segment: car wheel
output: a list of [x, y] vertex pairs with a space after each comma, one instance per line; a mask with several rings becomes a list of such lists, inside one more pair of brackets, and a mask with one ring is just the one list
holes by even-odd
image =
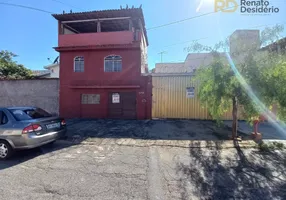
[[13, 151], [13, 150], [11, 146], [8, 142], [1, 140], [0, 141], [0, 160], [1, 158], [3, 160], [8, 158], [12, 155]]

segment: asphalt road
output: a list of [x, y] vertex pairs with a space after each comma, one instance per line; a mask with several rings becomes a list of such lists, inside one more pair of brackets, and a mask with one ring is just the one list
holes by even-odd
[[285, 152], [278, 151], [272, 152], [259, 152], [255, 149], [248, 149], [242, 150], [238, 148], [227, 149], [215, 148], [185, 148], [157, 146], [146, 147], [142, 146], [126, 146], [106, 144], [102, 145], [71, 145], [66, 142], [58, 142], [52, 147], [44, 147], [18, 153], [9, 161], [0, 161], [0, 199], [7, 200], [24, 199], [31, 200], [54, 199], [81, 200], [96, 199], [103, 200], [108, 199], [112, 200], [119, 199], [148, 199], [152, 200], [163, 199], [242, 199], [286, 199], [286, 156]]

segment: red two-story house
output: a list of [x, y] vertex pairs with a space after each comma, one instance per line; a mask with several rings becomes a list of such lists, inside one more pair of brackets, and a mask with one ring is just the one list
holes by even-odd
[[146, 119], [151, 118], [152, 85], [150, 77], [143, 74], [147, 72], [147, 50], [148, 42], [143, 13], [141, 8], [127, 8], [125, 9], [94, 11], [90, 12], [55, 14], [52, 16], [58, 20], [58, 47], [54, 47], [60, 54], [60, 116], [68, 118], [109, 118], [132, 119]]

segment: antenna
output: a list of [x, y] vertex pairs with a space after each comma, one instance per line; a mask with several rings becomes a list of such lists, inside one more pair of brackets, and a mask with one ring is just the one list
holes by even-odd
[[157, 53], [161, 55], [161, 64], [163, 61], [163, 54], [166, 54], [168, 52], [164, 51], [160, 51], [162, 52]]

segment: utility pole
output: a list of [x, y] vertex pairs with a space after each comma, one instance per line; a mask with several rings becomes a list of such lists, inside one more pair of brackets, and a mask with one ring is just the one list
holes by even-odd
[[163, 61], [163, 54], [164, 54], [168, 53], [166, 51], [162, 51], [162, 52], [157, 53], [161, 55], [161, 64]]

